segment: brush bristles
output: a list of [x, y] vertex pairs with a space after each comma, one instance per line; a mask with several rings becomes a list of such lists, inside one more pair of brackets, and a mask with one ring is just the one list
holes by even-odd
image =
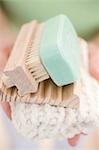
[[41, 82], [39, 85], [37, 93], [32, 94], [28, 94], [24, 96], [19, 96], [16, 87], [10, 88], [11, 89], [6, 89], [6, 88], [2, 83], [0, 97], [0, 101], [4, 101], [15, 102], [13, 101], [20, 102], [30, 103], [41, 104], [48, 104], [56, 106], [66, 107], [71, 108], [78, 108], [79, 106], [79, 98], [76, 94], [75, 92], [75, 88], [76, 88], [74, 84], [69, 85], [62, 87], [57, 87], [49, 78], [48, 80]]
[[44, 28], [44, 24], [38, 24], [34, 35], [34, 39], [31, 45], [31, 49], [30, 47], [29, 50], [27, 52], [25, 64], [30, 72], [31, 72], [32, 75], [38, 83], [49, 78], [49, 76], [43, 66], [40, 60], [39, 51], [40, 45], [42, 34], [42, 32]]

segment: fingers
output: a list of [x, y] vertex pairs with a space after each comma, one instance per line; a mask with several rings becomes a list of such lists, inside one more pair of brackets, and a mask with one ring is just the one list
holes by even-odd
[[80, 134], [77, 134], [79, 135], [75, 135], [73, 138], [69, 138], [68, 141], [68, 143], [72, 146], [76, 146], [77, 143], [80, 138]]
[[[7, 59], [7, 55], [3, 52], [1, 50], [0, 55], [0, 71], [1, 73], [6, 63]], [[1, 105], [7, 116], [11, 119], [11, 111], [9, 103], [6, 102], [2, 102]]]
[[[8, 54], [3, 52], [4, 51], [0, 51], [0, 71], [1, 73], [5, 65], [7, 60]], [[2, 102], [0, 103], [3, 109], [7, 116], [11, 119], [11, 111], [9, 103], [5, 102]]]
[[89, 47], [89, 70], [91, 75], [97, 80], [99, 80], [99, 47], [98, 46], [94, 44], [90, 44]]
[[4, 111], [8, 117], [10, 120], [11, 118], [11, 110], [10, 106], [8, 102], [1, 102], [1, 105]]
[[[10, 52], [13, 44], [13, 42], [10, 37], [7, 37], [6, 35], [6, 37], [1, 34], [0, 35], [0, 72], [2, 72], [5, 66]], [[11, 111], [10, 106], [8, 102], [4, 102], [0, 103], [3, 109], [7, 116], [11, 119]]]
[[7, 56], [2, 52], [0, 50], [0, 71], [1, 73], [5, 65], [7, 60]]
[[83, 40], [81, 39], [79, 39], [80, 46], [82, 50], [84, 50], [88, 51], [89, 57], [89, 61], [87, 62], [86, 60], [88, 59], [84, 58], [82, 59], [85, 59], [86, 65], [88, 64], [90, 74], [97, 80], [99, 81], [99, 34], [98, 37], [93, 40], [88, 44]]
[[10, 51], [12, 46], [11, 43], [7, 44], [9, 43], [5, 43], [5, 42], [0, 40], [0, 71], [2, 71], [3, 70], [8, 58]]
[[12, 48], [14, 42], [14, 38], [12, 36], [10, 37], [11, 36], [6, 33], [6, 34], [0, 32], [0, 53], [1, 51], [4, 55], [9, 56], [9, 54]]

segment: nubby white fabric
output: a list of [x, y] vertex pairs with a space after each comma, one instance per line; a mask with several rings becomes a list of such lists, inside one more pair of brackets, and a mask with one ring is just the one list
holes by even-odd
[[76, 134], [83, 132], [84, 133], [88, 133], [89, 130], [98, 125], [99, 121], [98, 122], [99, 116], [99, 85], [97, 81], [89, 75], [88, 70], [88, 49], [87, 44], [83, 41], [81, 41], [80, 45], [81, 43], [82, 49], [81, 47], [82, 59], [83, 63], [81, 65], [81, 78], [80, 83], [82, 84], [82, 88], [80, 93], [77, 94], [80, 96], [80, 105], [79, 109], [75, 109], [51, 106], [47, 104], [43, 105], [31, 104], [21, 103], [15, 102], [11, 102], [12, 116], [12, 121], [14, 125], [18, 131], [20, 133], [24, 136], [34, 140], [34, 139], [55, 138], [68, 138], [72, 137]]

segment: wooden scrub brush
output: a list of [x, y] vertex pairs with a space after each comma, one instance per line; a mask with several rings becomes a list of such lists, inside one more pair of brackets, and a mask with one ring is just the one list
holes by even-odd
[[18, 95], [18, 91], [16, 87], [11, 88], [7, 89], [3, 83], [1, 83], [0, 92], [0, 101], [17, 102], [27, 103], [42, 104], [47, 104], [55, 106], [59, 106], [71, 108], [78, 108], [79, 106], [79, 99], [78, 95], [80, 88], [78, 83], [68, 85], [61, 87], [56, 86], [51, 80], [51, 78], [40, 83], [38, 87], [38, 91], [35, 93], [31, 93], [24, 96], [20, 96]]

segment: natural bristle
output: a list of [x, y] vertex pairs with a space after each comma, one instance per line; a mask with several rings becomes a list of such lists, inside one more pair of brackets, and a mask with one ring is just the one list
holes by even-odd
[[40, 44], [42, 35], [43, 27], [44, 29], [44, 24], [38, 24], [36, 28], [36, 30], [34, 36], [34, 40], [32, 42], [31, 49], [27, 51], [25, 63], [26, 66], [31, 73], [33, 77], [37, 82], [38, 83], [44, 80], [49, 78], [49, 76], [43, 66], [40, 60], [39, 51]]

